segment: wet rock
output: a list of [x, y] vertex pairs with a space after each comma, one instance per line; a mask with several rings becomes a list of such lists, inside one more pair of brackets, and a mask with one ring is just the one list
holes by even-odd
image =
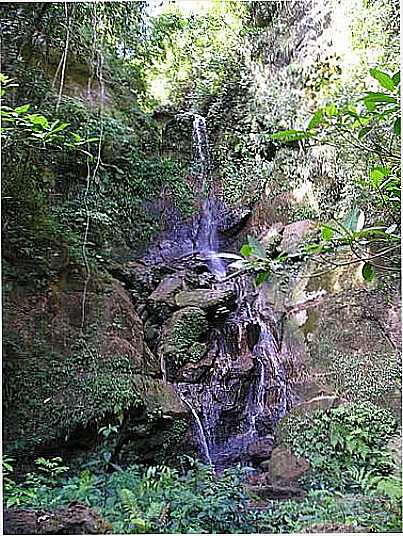
[[158, 358], [150, 349], [147, 344], [144, 344], [144, 352], [143, 356], [144, 368], [144, 372], [151, 375], [160, 375], [161, 373], [160, 362]]
[[226, 290], [197, 289], [192, 291], [186, 291], [180, 292], [176, 295], [175, 300], [178, 307], [198, 307], [205, 310], [214, 309], [221, 307], [233, 307], [235, 302], [236, 296], [234, 291], [230, 289]]
[[272, 226], [260, 236], [259, 239], [262, 244], [266, 249], [270, 249], [274, 246], [278, 245], [281, 241], [282, 237], [282, 232], [284, 229], [284, 225], [279, 222], [272, 224]]
[[148, 298], [149, 302], [154, 305], [157, 305], [163, 303], [175, 307], [175, 294], [184, 289], [184, 284], [183, 275], [177, 275], [167, 276], [159, 283], [157, 287]]
[[156, 410], [161, 410], [164, 416], [177, 417], [187, 416], [188, 410], [178, 396], [172, 384], [161, 380], [136, 374], [133, 379], [136, 386], [136, 391], [143, 397], [148, 412], [152, 412]]
[[274, 440], [272, 436], [261, 438], [252, 443], [248, 447], [248, 455], [256, 462], [261, 461], [268, 458], [273, 450]]
[[312, 233], [315, 228], [315, 224], [310, 220], [302, 220], [290, 224], [285, 226], [283, 232], [281, 241], [279, 245], [279, 249], [284, 252], [291, 254], [298, 253], [300, 247], [306, 238]]
[[288, 484], [299, 479], [304, 474], [309, 470], [309, 462], [304, 458], [295, 456], [287, 449], [283, 447], [277, 447], [272, 451], [270, 459], [262, 463], [261, 466], [265, 472], [269, 481], [281, 485]]
[[110, 534], [112, 529], [109, 524], [93, 511], [85, 505], [76, 502], [71, 504], [66, 508], [60, 508], [52, 512], [46, 511], [31, 511], [19, 509], [6, 509], [4, 512], [4, 534], [46, 534], [50, 535], [69, 534]]
[[207, 356], [201, 359], [197, 362], [188, 363], [177, 372], [177, 381], [192, 383], [199, 383], [203, 378], [207, 372], [211, 367], [213, 363], [213, 357], [210, 352]]
[[246, 206], [239, 206], [234, 209], [225, 211], [222, 215], [218, 222], [218, 231], [228, 237], [235, 236], [246, 223], [252, 212], [250, 208]]

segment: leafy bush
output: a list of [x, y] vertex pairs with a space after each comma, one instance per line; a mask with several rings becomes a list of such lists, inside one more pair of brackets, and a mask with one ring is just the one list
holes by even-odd
[[[401, 514], [398, 504], [390, 500], [386, 492], [369, 497], [348, 495], [324, 490], [311, 491], [303, 501], [265, 501], [263, 509], [261, 500], [256, 504], [245, 488], [246, 469], [236, 468], [229, 469], [216, 476], [212, 469], [190, 459], [183, 460], [187, 470], [180, 470], [164, 466], [145, 467], [133, 466], [108, 474], [91, 472], [87, 469], [81, 470], [80, 474], [66, 478], [61, 476], [65, 469], [60, 460], [55, 458], [46, 464], [40, 462], [39, 467], [47, 470], [51, 464], [52, 479], [44, 479], [41, 471], [37, 474], [29, 473], [23, 481], [17, 484], [10, 478], [13, 469], [10, 458], [5, 458], [2, 463], [5, 470], [5, 483], [4, 490], [6, 505], [28, 508], [44, 508], [51, 509], [75, 501], [79, 501], [95, 509], [112, 524], [114, 533], [128, 534], [141, 533], [279, 533], [299, 532], [312, 525], [320, 523], [331, 526], [338, 523], [351, 527], [360, 527], [372, 532], [400, 530]], [[59, 477], [58, 483], [53, 479], [54, 475]]]
[[385, 409], [380, 408], [370, 402], [356, 402], [342, 405], [326, 412], [317, 412], [312, 415], [296, 416], [289, 416], [283, 425], [282, 432], [283, 439], [291, 448], [295, 454], [306, 457], [310, 462], [312, 470], [312, 480], [337, 489], [351, 489], [354, 483], [354, 476], [352, 472], [362, 469], [366, 472], [370, 472], [375, 476], [386, 476], [392, 472], [393, 465], [391, 455], [385, 447], [388, 440], [396, 433], [397, 425], [392, 415]]

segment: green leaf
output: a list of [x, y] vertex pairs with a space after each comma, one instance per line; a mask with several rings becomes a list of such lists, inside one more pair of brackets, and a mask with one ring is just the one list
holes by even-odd
[[375, 68], [373, 68], [369, 70], [369, 71], [372, 77], [378, 81], [380, 85], [386, 89], [393, 91], [395, 87], [395, 84], [392, 78], [386, 73]]
[[362, 275], [365, 281], [370, 282], [374, 279], [375, 273], [375, 271], [373, 265], [369, 262], [365, 262], [362, 269]]
[[324, 226], [321, 231], [321, 236], [323, 240], [328, 241], [332, 239], [334, 232], [330, 227]]
[[269, 272], [265, 271], [263, 272], [259, 272], [256, 277], [255, 280], [256, 286], [260, 286], [267, 280], [269, 276]]
[[27, 112], [29, 109], [31, 105], [30, 103], [23, 105], [15, 108], [15, 112], [18, 114], [22, 114]]
[[317, 110], [311, 118], [308, 124], [308, 129], [312, 129], [317, 127], [321, 122], [323, 118], [323, 110], [319, 109], [321, 110]]
[[252, 249], [252, 255], [253, 255], [261, 259], [266, 259], [266, 250], [258, 240], [252, 236], [248, 235], [247, 240], [249, 245]]
[[309, 133], [308, 131], [292, 130], [287, 130], [279, 132], [270, 135], [271, 139], [286, 142], [297, 141], [309, 138], [313, 136], [313, 133]]
[[378, 167], [375, 168], [371, 170], [369, 175], [373, 186], [375, 187], [379, 187], [385, 177], [388, 173], [388, 169], [387, 171], [386, 168]]
[[380, 92], [367, 92], [367, 93], [364, 99], [364, 103], [370, 102], [375, 103], [381, 102], [392, 103], [397, 104], [397, 99], [394, 97], [390, 95]]
[[251, 256], [252, 252], [253, 252], [253, 248], [248, 244], [244, 244], [241, 248], [240, 251], [241, 255], [245, 256], [243, 257], [247, 257]]
[[397, 136], [401, 136], [401, 117], [399, 116], [396, 120], [393, 127], [394, 132]]
[[392, 80], [396, 88], [399, 85], [400, 81], [400, 71], [398, 71], [392, 76]]
[[50, 131], [50, 132], [52, 135], [56, 133], [65, 129], [69, 124], [67, 123], [62, 123], [56, 122], [51, 126]]
[[32, 125], [41, 127], [44, 129], [48, 128], [49, 124], [47, 119], [43, 116], [39, 114], [31, 114], [27, 116], [28, 121], [30, 121]]
[[307, 254], [317, 254], [322, 252], [323, 250], [323, 246], [319, 244], [308, 244], [304, 246], [304, 249]]
[[338, 113], [338, 111], [336, 105], [333, 103], [329, 103], [325, 108], [325, 112], [329, 117], [333, 117], [337, 115]]

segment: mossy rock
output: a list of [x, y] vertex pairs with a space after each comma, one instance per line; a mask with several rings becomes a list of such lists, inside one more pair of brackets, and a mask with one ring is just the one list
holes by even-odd
[[199, 343], [203, 342], [207, 335], [208, 329], [208, 324], [206, 312], [199, 308], [195, 307], [187, 307], [174, 313], [166, 325], [164, 329], [162, 340], [162, 352], [166, 365], [166, 371], [169, 379], [173, 378], [177, 370], [188, 362], [202, 357], [204, 353]]

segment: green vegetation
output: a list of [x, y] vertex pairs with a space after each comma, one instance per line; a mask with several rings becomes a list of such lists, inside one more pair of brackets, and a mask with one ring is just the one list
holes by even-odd
[[356, 402], [342, 405], [327, 412], [318, 412], [312, 415], [300, 416], [289, 416], [281, 426], [280, 433], [285, 443], [289, 445], [295, 454], [305, 456], [311, 464], [312, 478], [328, 486], [338, 489], [351, 489], [354, 485], [359, 487], [360, 483], [355, 481], [355, 477], [359, 474], [374, 477], [386, 476], [391, 474], [393, 466], [391, 456], [384, 447], [387, 442], [397, 431], [397, 425], [392, 415], [386, 410], [380, 408], [369, 402]]
[[[401, 374], [394, 350], [394, 301], [401, 258], [400, 142], [401, 138], [398, 7], [395, 0], [327, 0], [313, 9], [310, 2], [217, 1], [185, 2], [70, 2], [6, 3], [2, 9], [2, 46], [6, 52], [0, 75], [2, 158], [2, 227], [4, 422], [4, 498], [7, 509], [52, 510], [77, 500], [100, 513], [115, 533], [283, 533], [338, 528], [386, 532], [401, 531], [401, 467], [390, 446], [402, 433], [396, 420]], [[256, 286], [273, 293], [273, 341], [279, 341], [287, 381], [288, 404], [312, 389], [303, 402], [317, 402], [329, 388], [342, 405], [308, 415], [292, 411], [280, 422], [276, 443], [309, 461], [310, 469], [294, 484], [305, 497], [298, 501], [277, 501], [251, 494], [252, 480], [270, 461], [270, 452], [256, 470], [236, 466], [217, 473], [193, 459], [197, 438], [191, 437], [190, 414], [175, 393], [178, 369], [189, 363], [188, 377], [203, 402], [203, 388], [213, 389], [209, 369], [217, 368], [224, 382], [210, 400], [225, 398], [238, 374], [243, 382], [236, 396], [251, 402], [249, 381], [255, 381], [257, 327], [241, 317], [238, 346], [246, 351], [218, 364], [214, 355], [223, 349], [210, 347], [212, 329], [215, 341], [229, 310], [152, 301], [151, 294], [173, 274], [177, 291], [210, 290], [212, 276], [200, 254], [161, 262], [149, 270], [150, 258], [173, 248], [168, 230], [181, 238], [182, 224], [196, 244], [198, 231], [200, 162], [196, 162], [192, 133], [194, 113], [205, 117], [212, 160], [204, 190], [216, 198], [218, 210], [217, 230], [232, 279], [245, 272], [254, 274]], [[335, 307], [370, 308], [366, 301], [349, 304], [343, 280], [332, 295], [330, 276], [335, 271], [365, 293], [384, 291], [383, 314], [369, 318], [372, 310], [353, 317], [382, 333], [374, 347], [344, 351], [351, 333], [366, 335], [360, 326], [326, 326], [317, 334], [321, 311], [314, 300], [342, 295]], [[229, 409], [222, 427], [237, 430]], [[336, 345], [334, 331], [346, 344]], [[238, 297], [250, 301], [234, 284]], [[358, 267], [345, 275], [343, 267]]]
[[113, 532], [122, 534], [145, 533], [272, 533], [297, 532], [316, 524], [323, 524], [329, 528], [338, 524], [344, 525], [346, 529], [358, 528], [370, 532], [392, 532], [400, 530], [398, 488], [390, 479], [387, 486], [385, 479], [376, 491], [367, 489], [363, 495], [343, 494], [322, 489], [312, 490], [304, 501], [266, 501], [263, 509], [261, 502], [249, 494], [244, 485], [246, 469], [236, 468], [229, 469], [217, 478], [209, 468], [191, 460], [182, 460], [187, 468], [180, 471], [166, 466], [151, 466], [146, 469], [139, 466], [131, 466], [108, 475], [85, 469], [75, 476], [62, 476], [69, 469], [63, 466], [60, 458], [47, 459], [37, 459], [38, 473], [28, 473], [21, 482], [17, 483], [12, 479], [12, 460], [4, 459], [5, 477], [5, 500], [8, 507], [16, 505], [26, 508], [43, 508], [48, 509], [75, 501], [79, 501], [97, 510], [112, 526]]

